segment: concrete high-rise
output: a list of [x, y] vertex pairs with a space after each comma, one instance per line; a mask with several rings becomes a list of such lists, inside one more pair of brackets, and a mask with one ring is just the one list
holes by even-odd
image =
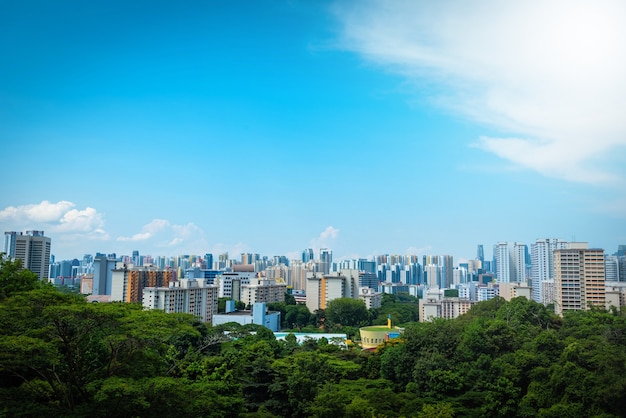
[[51, 239], [44, 236], [44, 231], [31, 230], [24, 233], [11, 231], [5, 233], [5, 245], [4, 252], [10, 259], [17, 260], [21, 260], [23, 268], [30, 270], [38, 276], [40, 280], [47, 280], [49, 276], [49, 267], [51, 251]]
[[142, 304], [146, 309], [158, 309], [170, 313], [178, 312], [183, 313], [188, 313], [200, 318], [205, 322], [211, 323], [213, 315], [217, 314], [218, 310], [218, 286], [207, 284], [205, 280], [185, 279], [181, 279], [171, 286], [163, 287], [147, 287], [143, 289]]
[[113, 270], [116, 268], [116, 261], [114, 258], [110, 258], [104, 254], [97, 254], [93, 262], [93, 283], [91, 291], [92, 295], [111, 295]]
[[554, 251], [558, 249], [563, 249], [567, 248], [567, 242], [554, 238], [537, 239], [535, 243], [531, 245], [531, 275], [532, 299], [539, 303], [547, 304], [552, 303], [543, 293], [542, 289], [544, 289], [542, 282], [554, 280]]
[[526, 280], [526, 247], [524, 244], [516, 242], [499, 242], [494, 248], [494, 257], [496, 264], [496, 275], [498, 282], [522, 282]]
[[586, 310], [593, 306], [604, 308], [606, 303], [605, 284], [605, 262], [603, 249], [589, 249], [587, 243], [569, 243], [567, 249], [557, 249], [554, 253], [555, 287], [555, 312], [560, 315], [569, 310]]
[[304, 263], [314, 260], [314, 252], [312, 248], [308, 248], [304, 250], [303, 249], [302, 254], [301, 261]]
[[130, 268], [124, 263], [118, 262], [115, 269], [112, 272], [111, 297], [111, 301], [122, 301], [130, 303], [138, 303], [142, 302], [143, 294], [143, 289], [147, 287], [169, 287], [170, 283], [176, 282], [176, 273], [172, 270], [163, 270], [152, 267], [134, 267]]
[[332, 269], [332, 250], [330, 250], [326, 248], [322, 248], [321, 250], [320, 248], [320, 257], [319, 257], [321, 272], [324, 274], [328, 274]]

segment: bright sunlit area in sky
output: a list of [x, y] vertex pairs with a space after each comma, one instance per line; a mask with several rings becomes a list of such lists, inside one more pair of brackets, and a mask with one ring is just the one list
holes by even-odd
[[611, 254], [626, 241], [626, 20], [626, 3], [619, 1], [367, 1], [147, 2], [26, 1], [0, 3], [0, 168], [5, 176], [0, 188], [0, 226], [3, 231], [44, 230], [52, 239], [52, 252], [60, 260], [94, 252], [161, 255], [252, 252], [298, 258], [303, 248], [331, 248], [336, 259], [385, 254], [451, 254], [458, 261], [476, 256], [477, 243], [489, 248], [498, 241], [532, 243], [540, 237], [584, 241]]

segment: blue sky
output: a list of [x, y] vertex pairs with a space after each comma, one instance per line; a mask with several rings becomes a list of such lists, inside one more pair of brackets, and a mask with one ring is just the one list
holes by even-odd
[[336, 258], [367, 257], [378, 253], [451, 254], [458, 260], [475, 256], [477, 244], [484, 244], [488, 257], [496, 241], [532, 242], [542, 236], [584, 241], [613, 253], [626, 239], [626, 44], [626, 9], [619, 1], [578, 2], [446, 1], [344, 1], [200, 1], [189, 4], [160, 1], [59, 2], [3, 2], [0, 7], [0, 166], [5, 178], [0, 187], [0, 226], [3, 231], [41, 229], [53, 239], [53, 252], [60, 260], [97, 252], [163, 255], [250, 252], [297, 257], [303, 248], [331, 247]]

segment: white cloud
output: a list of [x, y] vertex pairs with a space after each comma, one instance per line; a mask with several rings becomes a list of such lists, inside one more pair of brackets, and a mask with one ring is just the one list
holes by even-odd
[[12, 221], [21, 223], [36, 222], [54, 222], [62, 218], [67, 211], [75, 206], [74, 203], [67, 201], [61, 201], [54, 203], [45, 200], [40, 203], [18, 206], [10, 206], [0, 211], [0, 221]]
[[10, 206], [0, 211], [0, 223], [7, 224], [13, 229], [45, 229], [59, 238], [68, 240], [87, 239], [108, 239], [108, 235], [104, 229], [104, 221], [102, 215], [96, 209], [89, 207], [82, 210], [75, 209], [75, 203], [68, 201], [61, 201], [54, 203], [45, 200], [37, 204], [31, 204], [19, 206]]
[[170, 226], [169, 221], [160, 219], [155, 219], [142, 227], [142, 231], [130, 237], [121, 236], [116, 239], [119, 241], [143, 241], [147, 240], [151, 238], [156, 234], [166, 228]]
[[94, 208], [88, 207], [86, 209], [80, 210], [72, 209], [64, 213], [62, 217], [59, 220], [59, 224], [52, 227], [53, 232], [88, 232], [100, 229], [105, 225], [101, 215]]
[[373, 0], [364, 3], [341, 2], [334, 8], [343, 28], [342, 46], [361, 54], [367, 59], [404, 76], [418, 85], [433, 84], [440, 89], [434, 102], [463, 116], [513, 134], [506, 137], [484, 137], [475, 145], [519, 166], [550, 176], [574, 181], [601, 182], [617, 179], [617, 173], [609, 171], [602, 163], [610, 152], [626, 144], [626, 120], [623, 116], [626, 100], [626, 4], [619, 0], [556, 0], [547, 2], [542, 0], [515, 1], [489, 0], [470, 2], [460, 0], [420, 1], [397, 1]]
[[333, 227], [333, 226], [329, 226], [317, 236], [310, 241], [311, 246], [317, 254], [320, 248], [328, 248], [332, 247], [332, 243], [335, 241], [339, 234], [339, 229]]
[[154, 219], [142, 227], [141, 231], [131, 236], [119, 236], [116, 241], [127, 242], [131, 242], [150, 241], [150, 246], [159, 247], [176, 247], [180, 250], [182, 245], [197, 252], [207, 245], [204, 241], [204, 232], [197, 225], [190, 223], [183, 225], [172, 224], [168, 220], [160, 219]]

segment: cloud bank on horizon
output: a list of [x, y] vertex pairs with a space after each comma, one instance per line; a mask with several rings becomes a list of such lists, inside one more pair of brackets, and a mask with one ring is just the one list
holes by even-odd
[[503, 133], [496, 136], [483, 136], [473, 145], [511, 162], [514, 166], [536, 171], [545, 176], [586, 183], [617, 182], [623, 173], [623, 158], [626, 147], [626, 76], [626, 3], [619, 0], [600, 0], [592, 2], [579, 0], [480, 1], [442, 0], [438, 2], [369, 0], [364, 3], [338, 2], [334, 11], [342, 26], [341, 47], [352, 51], [419, 86], [433, 86], [437, 92], [432, 100], [439, 106]]
[[[47, 236], [54, 237], [53, 254], [59, 251], [63, 254], [73, 254], [77, 256], [82, 253], [91, 251], [87, 247], [93, 247], [94, 251], [115, 252], [128, 255], [132, 249], [138, 249], [143, 254], [172, 256], [185, 253], [196, 254], [213, 253], [214, 255], [228, 253], [235, 257], [244, 252], [253, 251], [244, 242], [228, 243], [209, 243], [204, 230], [199, 226], [191, 222], [183, 225], [175, 224], [165, 219], [154, 219], [140, 228], [140, 231], [130, 236], [121, 235], [114, 238], [105, 229], [105, 221], [103, 215], [91, 206], [81, 210], [75, 209], [76, 204], [70, 201], [63, 200], [55, 203], [45, 200], [39, 203], [16, 206], [9, 206], [0, 210], [0, 227], [5, 231], [44, 230]], [[310, 245], [318, 252], [320, 248], [331, 247], [339, 235], [339, 229], [329, 226], [317, 236], [310, 240]], [[291, 259], [299, 259], [301, 255], [300, 251], [287, 252]], [[87, 241], [97, 243], [86, 245]]]

